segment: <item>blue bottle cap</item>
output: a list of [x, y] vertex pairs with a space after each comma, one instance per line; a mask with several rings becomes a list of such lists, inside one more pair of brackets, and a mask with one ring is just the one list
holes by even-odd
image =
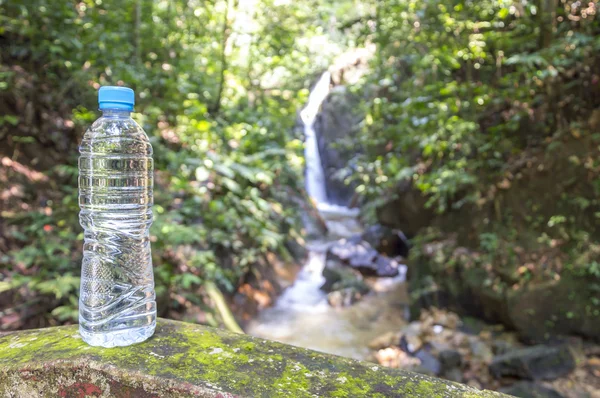
[[133, 90], [127, 87], [113, 86], [104, 86], [99, 88], [98, 96], [99, 108], [100, 110], [111, 109], [125, 110], [132, 111], [135, 103], [135, 95]]

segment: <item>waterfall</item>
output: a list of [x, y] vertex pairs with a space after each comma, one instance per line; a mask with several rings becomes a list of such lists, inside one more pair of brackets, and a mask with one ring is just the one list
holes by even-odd
[[311, 93], [310, 93], [307, 106], [301, 112], [301, 117], [304, 124], [305, 144], [306, 178], [306, 188], [309, 196], [318, 203], [327, 203], [327, 199], [325, 179], [318, 146], [318, 141], [314, 127], [314, 123], [318, 114], [320, 106], [329, 93], [330, 87], [330, 74], [327, 70], [321, 77]]
[[357, 218], [359, 210], [329, 203], [327, 195], [325, 174], [322, 165], [314, 123], [321, 107], [330, 90], [330, 73], [325, 71], [309, 96], [308, 103], [300, 113], [304, 126], [305, 139], [306, 189], [316, 206], [327, 226], [327, 237], [321, 237], [307, 243], [308, 258], [302, 269], [298, 274], [294, 283], [283, 292], [274, 305], [261, 311], [256, 319], [252, 320], [245, 330], [250, 334], [298, 346], [358, 359], [366, 359], [372, 354], [366, 343], [391, 330], [399, 330], [405, 323], [403, 314], [397, 309], [407, 295], [405, 288], [396, 288], [397, 284], [404, 282], [405, 268], [396, 278], [385, 278], [374, 285], [378, 295], [369, 295], [354, 306], [342, 309], [330, 307], [326, 293], [321, 288], [325, 281], [323, 272], [327, 264], [327, 252], [332, 243], [341, 238], [360, 235], [363, 229]]
[[316, 202], [318, 210], [324, 215], [354, 217], [358, 215], [359, 209], [353, 209], [329, 203], [326, 190], [326, 182], [321, 160], [318, 144], [318, 139], [314, 127], [314, 123], [319, 112], [320, 107], [330, 92], [330, 83], [331, 75], [327, 70], [321, 77], [311, 92], [306, 107], [301, 111], [300, 115], [304, 125], [304, 132], [306, 141], [304, 150], [306, 165], [306, 188], [309, 196]]

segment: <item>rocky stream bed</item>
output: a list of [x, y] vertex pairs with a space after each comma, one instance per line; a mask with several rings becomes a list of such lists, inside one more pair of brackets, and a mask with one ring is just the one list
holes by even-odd
[[293, 285], [287, 289], [272, 307], [262, 311], [246, 330], [252, 334], [325, 352], [367, 360], [389, 367], [406, 369], [463, 383], [476, 387], [501, 391], [518, 397], [529, 398], [600, 398], [600, 345], [575, 337], [556, 338], [543, 344], [527, 345], [521, 342], [518, 334], [499, 325], [491, 325], [475, 318], [461, 317], [453, 312], [433, 307], [421, 310], [418, 318], [409, 314], [410, 299], [405, 276], [410, 267], [405, 265], [410, 244], [401, 232], [380, 226], [375, 226], [338, 240], [324, 240], [310, 244], [309, 259]]

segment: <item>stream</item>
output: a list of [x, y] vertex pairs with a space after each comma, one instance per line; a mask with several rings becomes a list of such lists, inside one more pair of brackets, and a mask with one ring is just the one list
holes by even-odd
[[331, 307], [327, 301], [327, 295], [320, 288], [324, 282], [322, 271], [325, 264], [325, 250], [331, 242], [325, 241], [313, 241], [308, 244], [309, 253], [308, 258], [293, 285], [285, 290], [273, 306], [262, 311], [246, 328], [247, 333], [256, 336], [318, 351], [358, 359], [369, 359], [370, 351], [367, 346], [370, 341], [387, 332], [400, 330], [407, 322], [408, 297], [404, 281], [404, 272], [394, 278], [381, 278], [366, 281], [374, 290], [357, 303], [347, 307], [339, 308]]
[[329, 93], [330, 83], [330, 72], [325, 72], [310, 94], [307, 106], [301, 112], [305, 132], [306, 190], [315, 203], [328, 228], [328, 234], [325, 238], [309, 242], [307, 246], [309, 254], [293, 285], [286, 289], [272, 307], [264, 310], [247, 326], [246, 331], [252, 335], [323, 352], [358, 359], [369, 359], [370, 353], [368, 345], [371, 340], [389, 331], [398, 331], [407, 323], [408, 297], [405, 281], [405, 268], [395, 278], [369, 278], [365, 280], [371, 289], [370, 293], [351, 306], [339, 308], [331, 307], [327, 300], [327, 294], [320, 289], [325, 281], [322, 273], [326, 263], [326, 252], [329, 246], [338, 239], [362, 233], [362, 228], [357, 218], [360, 210], [328, 203], [324, 176], [316, 133], [313, 127], [321, 105]]

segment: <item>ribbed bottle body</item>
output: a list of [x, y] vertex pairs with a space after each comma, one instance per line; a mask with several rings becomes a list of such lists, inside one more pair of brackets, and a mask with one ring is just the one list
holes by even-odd
[[156, 320], [156, 309], [149, 229], [152, 222], [153, 188], [153, 169], [152, 148], [147, 136], [140, 126], [123, 111], [108, 111], [88, 129], [80, 146], [79, 171], [79, 184], [80, 222], [85, 231], [79, 307], [80, 334], [85, 341], [92, 345], [107, 347], [130, 345], [147, 339], [154, 331]]

